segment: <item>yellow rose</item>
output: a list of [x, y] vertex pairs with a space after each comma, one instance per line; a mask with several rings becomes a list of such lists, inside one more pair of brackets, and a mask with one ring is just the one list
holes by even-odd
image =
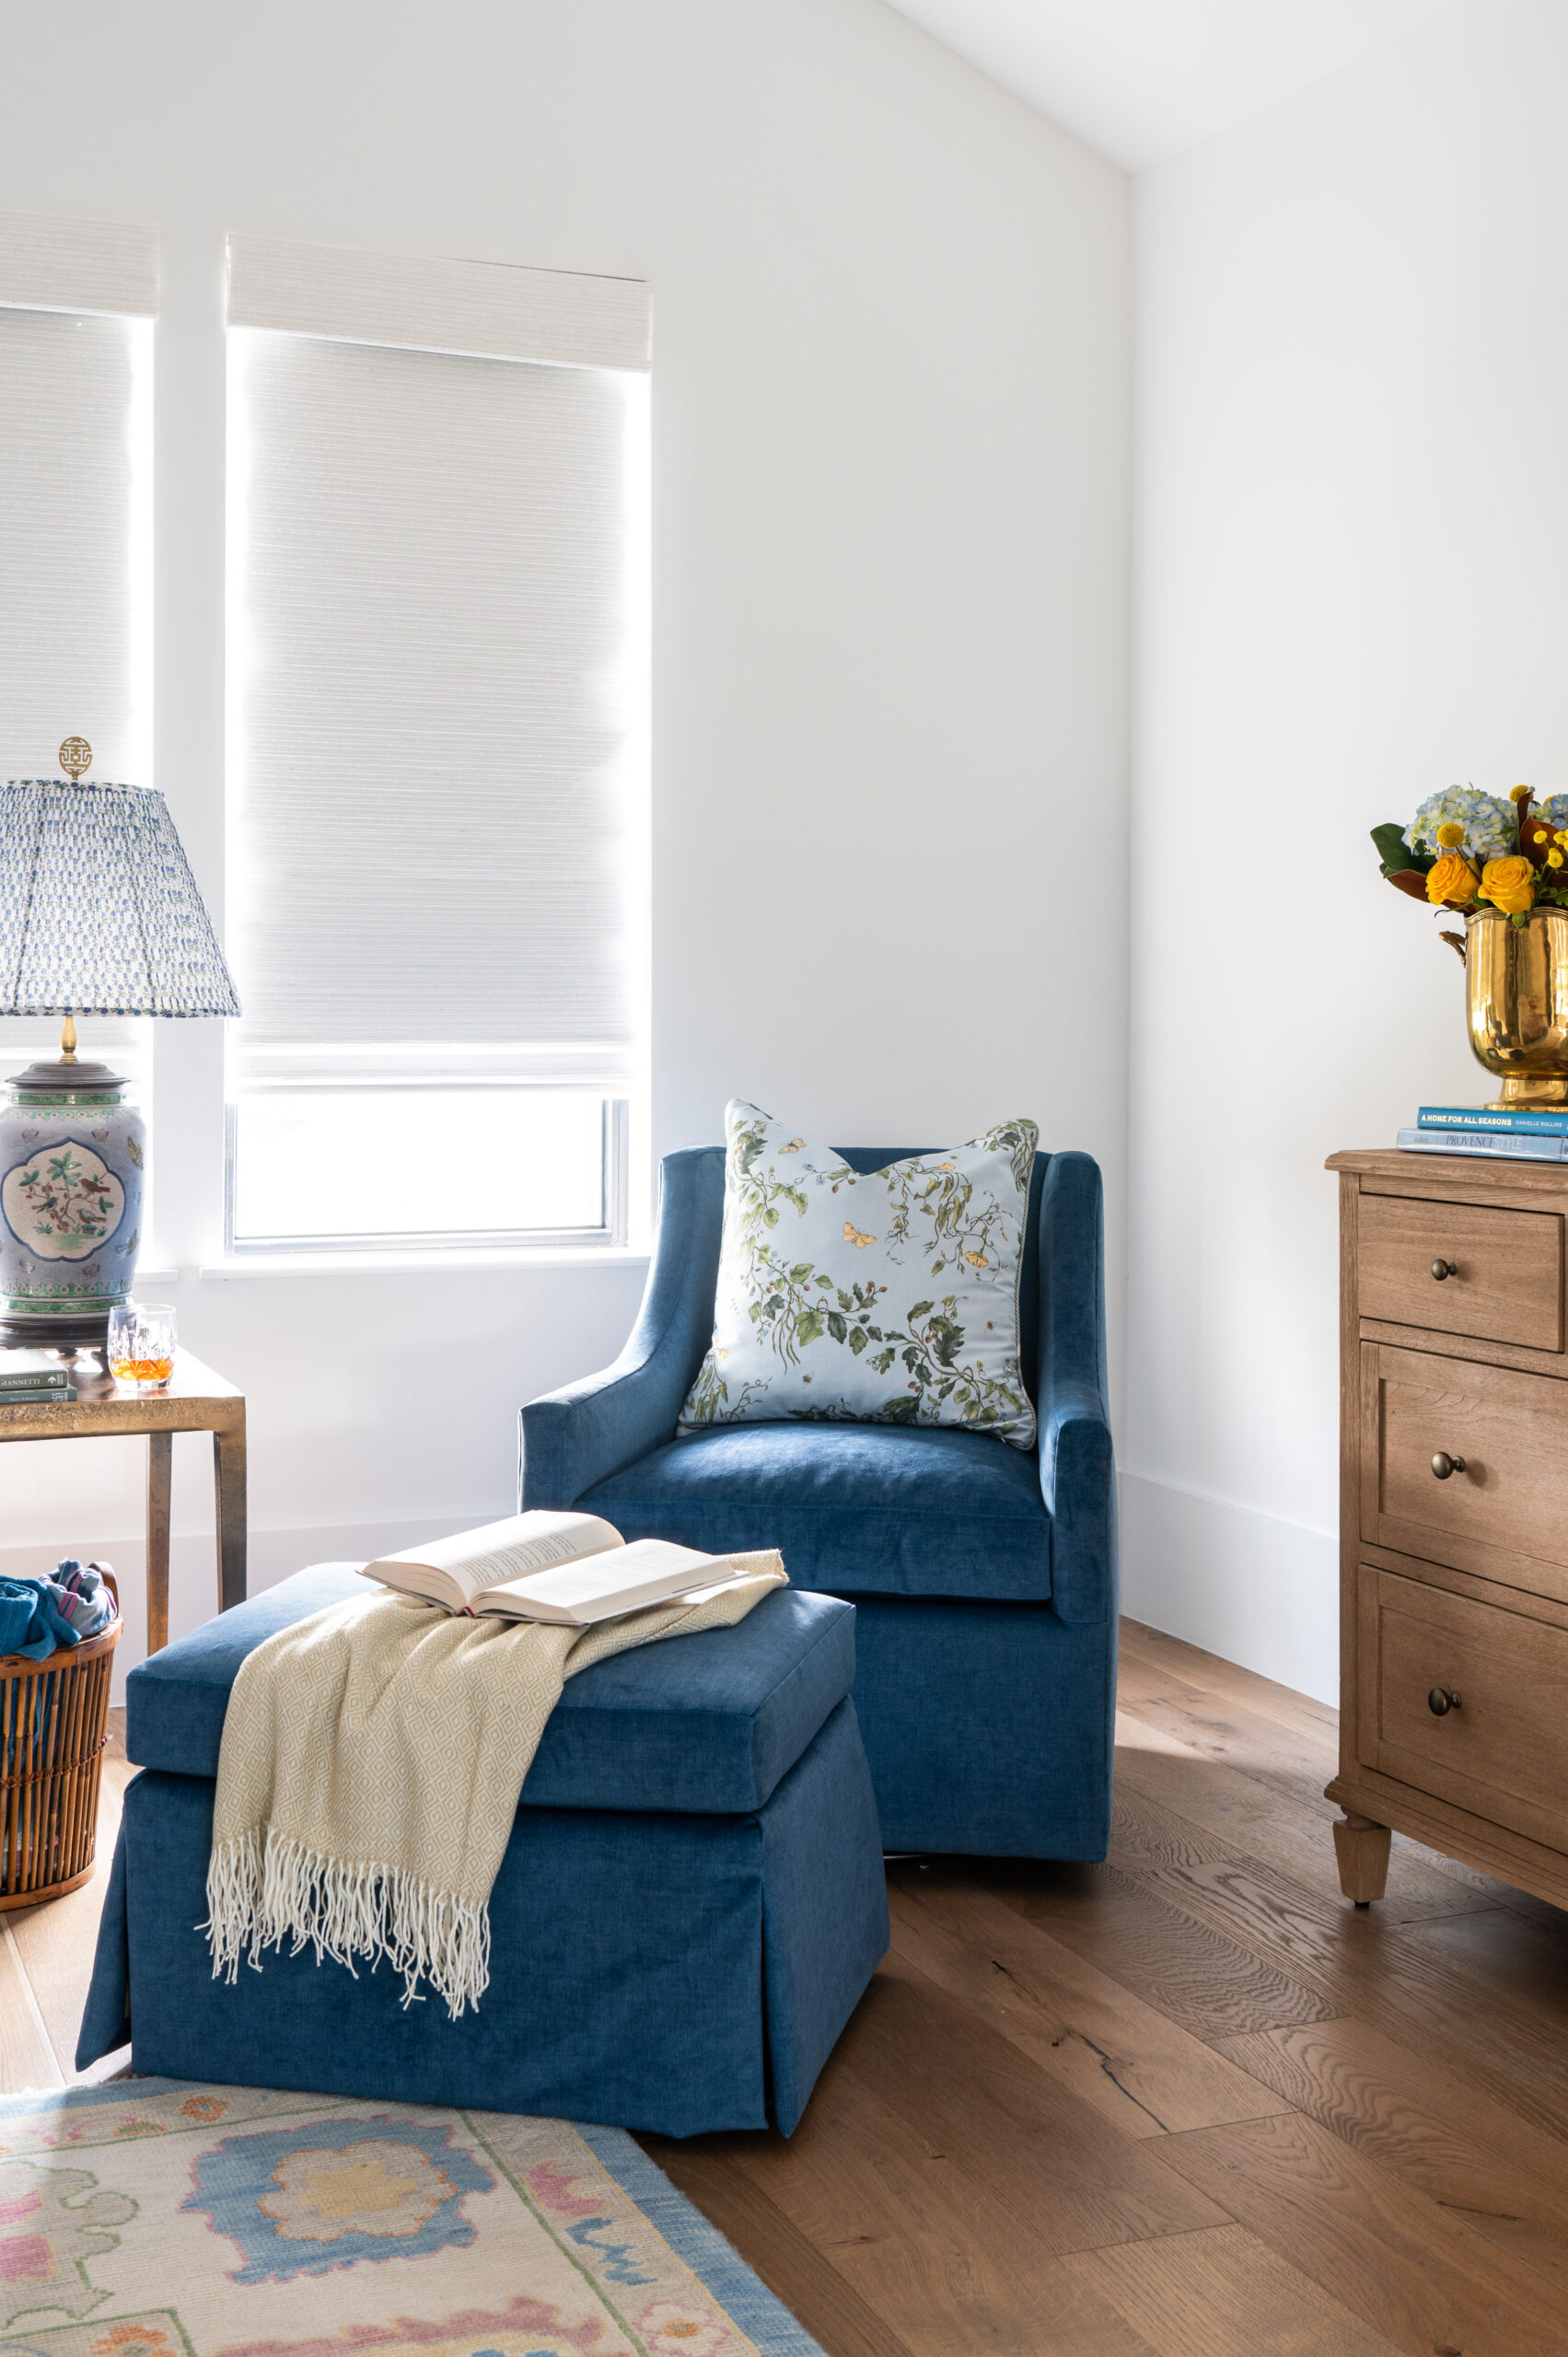
[[1483, 869], [1480, 886], [1480, 897], [1489, 900], [1502, 912], [1512, 915], [1527, 912], [1532, 905], [1535, 894], [1535, 878], [1531, 862], [1517, 854], [1488, 860]]
[[[1477, 898], [1478, 879], [1472, 864], [1456, 852], [1446, 852], [1427, 874], [1425, 888], [1429, 901], [1434, 905], [1456, 901], [1469, 906]], [[1520, 863], [1528, 868], [1528, 861]]]

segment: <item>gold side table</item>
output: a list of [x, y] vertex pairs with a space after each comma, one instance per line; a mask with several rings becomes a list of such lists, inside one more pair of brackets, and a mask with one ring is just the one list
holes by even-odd
[[0, 1443], [145, 1434], [148, 1443], [146, 1523], [146, 1632], [149, 1655], [167, 1643], [172, 1437], [176, 1432], [210, 1432], [213, 1436], [215, 1497], [218, 1608], [225, 1611], [246, 1598], [246, 1428], [244, 1395], [190, 1353], [180, 1350], [169, 1382], [155, 1391], [139, 1395], [84, 1364], [72, 1367], [77, 1396], [71, 1401], [0, 1404]]

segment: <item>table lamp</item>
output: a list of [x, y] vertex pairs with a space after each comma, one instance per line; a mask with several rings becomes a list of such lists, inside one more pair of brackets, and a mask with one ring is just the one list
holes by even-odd
[[64, 778], [9, 782], [0, 787], [0, 1015], [63, 1016], [61, 1055], [11, 1075], [0, 1098], [0, 1341], [75, 1347], [104, 1344], [110, 1310], [130, 1295], [142, 1229], [145, 1132], [120, 1075], [102, 1063], [76, 1059], [76, 1015], [183, 1016], [237, 1015], [240, 1005], [173, 822], [157, 791], [86, 779], [91, 746], [71, 737], [59, 749]]

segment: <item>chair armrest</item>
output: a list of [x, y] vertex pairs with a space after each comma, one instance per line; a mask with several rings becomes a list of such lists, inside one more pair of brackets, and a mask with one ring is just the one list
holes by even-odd
[[527, 1404], [520, 1413], [518, 1509], [568, 1509], [588, 1490], [673, 1436], [679, 1413], [711, 1339], [722, 1223], [723, 1148], [703, 1148], [678, 1153], [664, 1159], [657, 1235], [646, 1290], [633, 1335], [613, 1366]]
[[1040, 1208], [1040, 1358], [1037, 1399], [1042, 1494], [1052, 1519], [1051, 1607], [1065, 1622], [1114, 1621], [1117, 1610], [1117, 1527], [1114, 1456], [1109, 1423], [1105, 1357], [1103, 1203], [1099, 1168], [1091, 1157], [1078, 1152], [1053, 1155], [1048, 1166]]

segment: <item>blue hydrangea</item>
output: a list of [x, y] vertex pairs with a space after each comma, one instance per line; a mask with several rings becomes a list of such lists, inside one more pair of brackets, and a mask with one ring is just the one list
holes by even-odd
[[1568, 795], [1559, 795], [1532, 805], [1532, 816], [1545, 820], [1555, 830], [1568, 828]]
[[1411, 849], [1436, 858], [1444, 848], [1436, 840], [1436, 829], [1445, 824], [1459, 824], [1465, 830], [1462, 850], [1472, 858], [1482, 860], [1511, 854], [1517, 850], [1517, 815], [1514, 804], [1468, 786], [1453, 785], [1423, 802], [1403, 839]]

